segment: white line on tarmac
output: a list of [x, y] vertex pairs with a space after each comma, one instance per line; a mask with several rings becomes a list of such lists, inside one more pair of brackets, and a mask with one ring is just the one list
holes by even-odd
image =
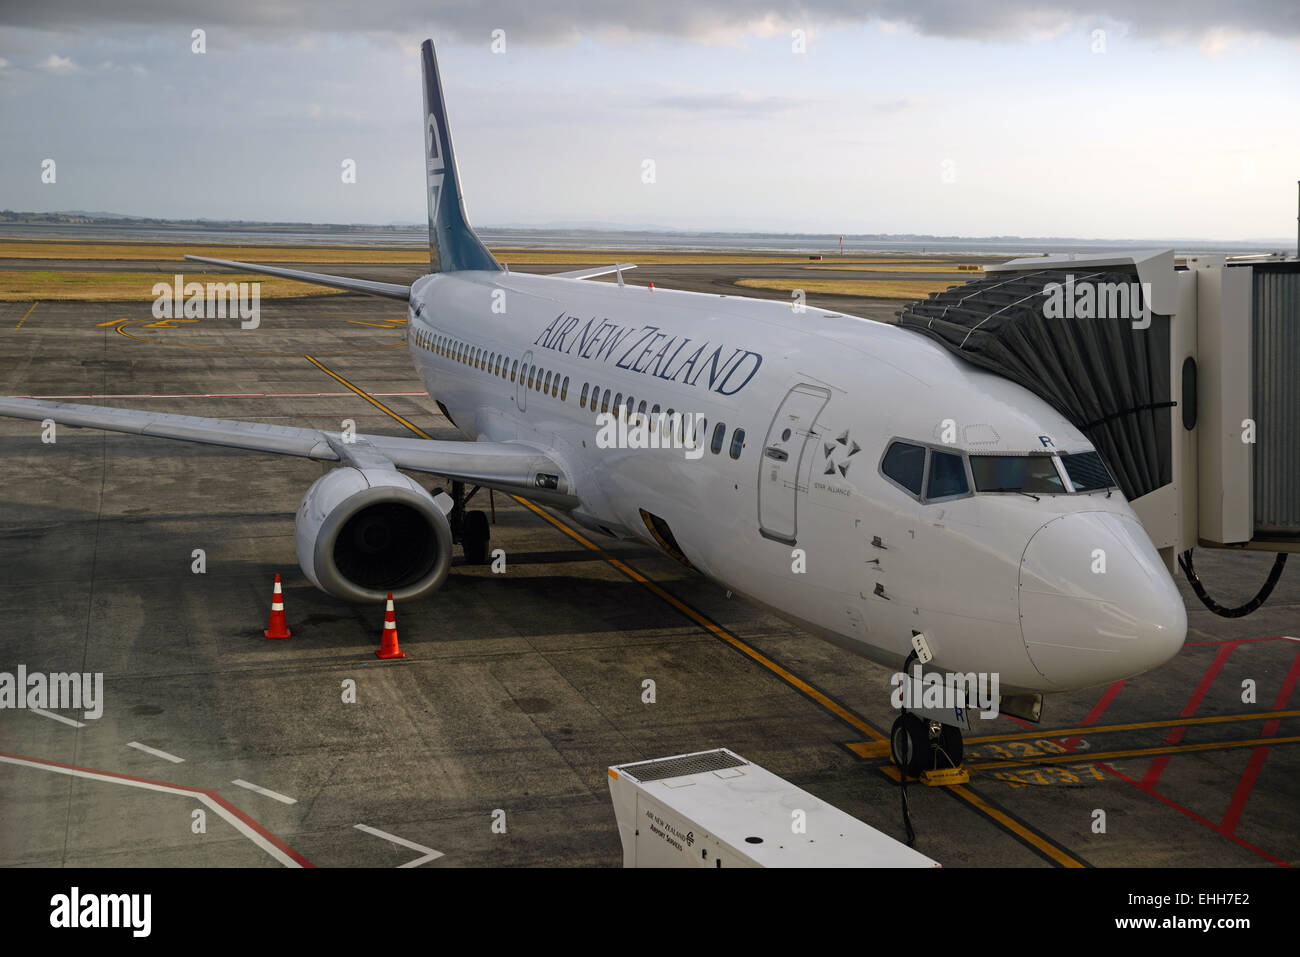
[[399, 866], [401, 868], [412, 868], [446, 855], [441, 852], [424, 846], [365, 824], [357, 824], [353, 827], [362, 831], [415, 851], [422, 852], [423, 856]]
[[91, 770], [57, 766], [1, 755], [0, 762], [33, 768], [44, 771], [142, 789], [184, 796], [201, 802], [285, 867], [301, 867], [302, 865], [276, 846], [262, 834], [207, 794], [158, 783], [123, 778], [111, 775], [95, 773]]
[[171, 754], [167, 752], [149, 747], [138, 742], [128, 742], [127, 746], [159, 758], [175, 763], [182, 763], [185, 759]]
[[38, 708], [30, 707], [26, 710], [28, 710], [35, 714], [78, 728], [85, 727], [84, 723]]
[[235, 779], [231, 783], [267, 797], [269, 797], [286, 804], [293, 804], [297, 803], [296, 799], [268, 789], [264, 788], [241, 779]]

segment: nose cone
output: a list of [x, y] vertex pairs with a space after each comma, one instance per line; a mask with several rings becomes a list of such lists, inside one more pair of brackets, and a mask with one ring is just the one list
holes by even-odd
[[1022, 633], [1031, 661], [1048, 682], [1062, 690], [1086, 687], [1135, 675], [1169, 661], [1181, 648], [1186, 636], [1186, 612], [1178, 590], [1142, 526], [1131, 516], [1106, 512], [1081, 512], [1061, 516], [1047, 523], [1032, 536], [1021, 560], [1019, 598]]

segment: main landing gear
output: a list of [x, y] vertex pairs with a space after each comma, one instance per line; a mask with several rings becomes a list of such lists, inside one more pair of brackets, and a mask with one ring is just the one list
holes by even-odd
[[451, 494], [454, 504], [448, 516], [453, 542], [460, 545], [467, 564], [488, 564], [490, 551], [490, 526], [487, 513], [480, 510], [466, 510], [466, 506], [481, 489], [476, 485], [466, 495], [464, 482], [452, 481]]

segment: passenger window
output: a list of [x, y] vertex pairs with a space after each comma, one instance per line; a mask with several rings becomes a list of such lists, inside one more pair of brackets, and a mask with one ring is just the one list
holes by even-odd
[[736, 429], [733, 434], [730, 450], [730, 457], [734, 459], [738, 459], [743, 449], [745, 434], [744, 429]]
[[609, 402], [611, 394], [611, 389], [605, 389], [602, 397], [601, 410], [603, 412], [608, 412], [609, 408]]
[[551, 381], [552, 373], [548, 371], [545, 376], [545, 381], [544, 386], [542, 392], [549, 392], [550, 390]]
[[567, 394], [569, 383], [569, 377], [565, 376], [560, 387], [560, 397], [561, 401], [567, 401]]
[[639, 405], [638, 409], [638, 413], [645, 414], [647, 409], [647, 400], [642, 400]]
[[519, 363], [518, 360], [514, 360], [511, 367], [510, 376], [510, 381], [515, 382]]
[[884, 474], [914, 494], [919, 496], [922, 486], [926, 451], [923, 447], [901, 442], [894, 442], [889, 448], [885, 456], [881, 467]]
[[584, 383], [580, 396], [579, 404], [581, 408], [586, 408], [589, 389], [589, 383]]
[[556, 373], [552, 382], [551, 393], [552, 397], [558, 396], [560, 389], [560, 375]]
[[535, 367], [529, 365], [528, 367], [526, 387], [531, 389], [533, 386], [533, 380]]
[[617, 393], [612, 404], [615, 411], [615, 414], [621, 417], [623, 413], [622, 404], [622, 393]]
[[539, 392], [542, 391], [543, 377], [543, 370], [538, 369], [536, 380], [535, 390]]
[[931, 456], [927, 493], [927, 498], [933, 499], [962, 494], [966, 494], [969, 490], [962, 456], [950, 453], [934, 451]]
[[713, 454], [717, 454], [721, 451], [725, 438], [726, 425], [722, 422], [718, 422], [715, 426], [710, 448]]

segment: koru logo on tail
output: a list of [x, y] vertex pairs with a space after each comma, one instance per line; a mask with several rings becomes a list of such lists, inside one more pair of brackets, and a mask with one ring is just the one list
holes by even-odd
[[436, 221], [445, 169], [442, 153], [438, 136], [436, 118], [431, 112], [426, 119], [427, 180], [429, 195], [429, 219], [431, 224]]

